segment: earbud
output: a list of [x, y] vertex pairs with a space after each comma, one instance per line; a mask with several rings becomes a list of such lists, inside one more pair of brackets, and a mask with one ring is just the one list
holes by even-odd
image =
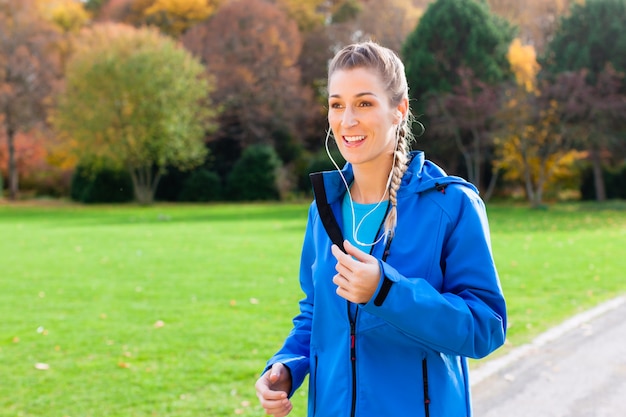
[[395, 114], [396, 118], [396, 121], [395, 119], [394, 124], [400, 124], [403, 118], [402, 112], [398, 110], [397, 109]]

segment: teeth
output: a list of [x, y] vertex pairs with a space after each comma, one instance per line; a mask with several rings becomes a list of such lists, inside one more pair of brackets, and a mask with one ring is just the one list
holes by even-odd
[[344, 139], [349, 142], [355, 142], [360, 141], [365, 139], [365, 136], [363, 135], [359, 135], [361, 136], [344, 136]]

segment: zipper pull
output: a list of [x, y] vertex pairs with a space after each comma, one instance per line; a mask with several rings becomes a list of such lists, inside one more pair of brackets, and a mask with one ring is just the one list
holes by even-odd
[[356, 354], [355, 343], [356, 339], [355, 334], [355, 323], [351, 321], [350, 338], [350, 342], [351, 360], [354, 361], [356, 360]]

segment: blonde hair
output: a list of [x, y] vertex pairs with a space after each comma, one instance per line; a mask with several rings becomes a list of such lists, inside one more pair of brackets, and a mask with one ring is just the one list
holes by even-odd
[[[395, 107], [400, 104], [402, 100], [408, 99], [408, 85], [404, 65], [398, 56], [391, 50], [371, 41], [367, 41], [346, 46], [338, 52], [329, 64], [328, 76], [329, 80], [336, 71], [363, 68], [375, 71], [381, 78], [389, 95], [390, 105]], [[411, 129], [412, 116], [409, 109], [396, 128], [396, 146], [393, 157], [392, 175], [389, 190], [390, 209], [385, 217], [384, 232], [386, 240], [393, 237], [397, 223], [397, 194], [402, 178], [408, 167], [410, 145], [414, 138]]]

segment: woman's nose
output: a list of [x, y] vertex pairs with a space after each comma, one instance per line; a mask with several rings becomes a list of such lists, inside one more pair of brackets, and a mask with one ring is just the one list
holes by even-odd
[[352, 127], [359, 123], [354, 112], [348, 107], [347, 106], [343, 113], [341, 123], [342, 127]]

